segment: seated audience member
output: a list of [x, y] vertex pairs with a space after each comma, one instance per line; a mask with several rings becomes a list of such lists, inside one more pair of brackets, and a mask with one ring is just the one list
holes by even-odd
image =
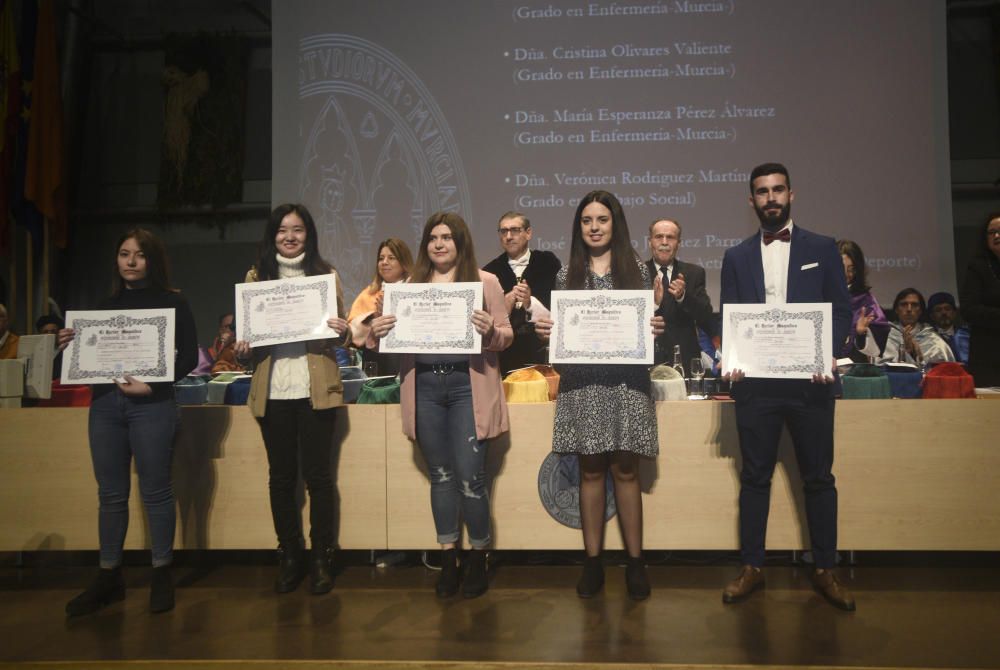
[[501, 374], [535, 363], [548, 362], [544, 344], [535, 333], [532, 316], [538, 317], [539, 307], [549, 310], [550, 297], [561, 262], [552, 252], [529, 248], [532, 232], [530, 220], [520, 212], [508, 211], [500, 217], [497, 230], [503, 252], [482, 268], [497, 277], [505, 294], [505, 303], [514, 333], [514, 340], [511, 346], [500, 353]]
[[902, 362], [917, 365], [923, 365], [956, 360], [949, 346], [935, 331], [933, 327], [922, 320], [927, 313], [925, 299], [916, 288], [907, 288], [899, 292], [894, 301], [893, 308], [896, 318], [889, 333], [883, 355], [879, 362]]
[[0, 359], [11, 359], [16, 358], [18, 347], [19, 336], [9, 330], [9, 320], [6, 305], [0, 303]]
[[232, 345], [235, 339], [235, 323], [234, 314], [230, 313], [226, 313], [220, 316], [217, 334], [212, 344], [208, 349], [209, 356], [213, 362], [217, 360], [222, 351], [226, 348], [227, 345]]
[[869, 357], [877, 358], [882, 355], [890, 329], [890, 324], [886, 316], [871, 292], [871, 288], [867, 282], [867, 267], [862, 249], [856, 242], [849, 240], [839, 240], [837, 244], [841, 255], [851, 297], [852, 319], [851, 337], [840, 352], [835, 352], [838, 357], [849, 357], [855, 362], [868, 362]]
[[1000, 386], [1000, 213], [993, 213], [987, 217], [977, 242], [974, 256], [968, 263], [960, 294], [962, 313], [970, 328], [969, 369], [978, 387]]
[[362, 350], [364, 363], [376, 362], [379, 375], [394, 375], [398, 373], [398, 356], [394, 354], [380, 354], [375, 350], [367, 349], [366, 344], [371, 328], [372, 319], [382, 314], [383, 285], [405, 281], [409, 278], [413, 264], [412, 254], [405, 242], [396, 238], [388, 238], [379, 244], [376, 259], [376, 267], [372, 283], [360, 292], [353, 304], [348, 316], [348, 321], [351, 327], [353, 344]]
[[968, 364], [969, 348], [969, 329], [963, 325], [954, 297], [948, 292], [939, 292], [930, 296], [928, 300], [928, 318], [935, 330], [950, 347], [957, 361], [964, 364]]
[[[38, 334], [51, 334], [57, 337], [59, 331], [65, 327], [64, 321], [60, 318], [54, 315], [48, 314], [38, 318], [35, 325], [35, 329]], [[62, 351], [57, 346], [52, 367], [52, 379], [56, 380], [61, 377]]]

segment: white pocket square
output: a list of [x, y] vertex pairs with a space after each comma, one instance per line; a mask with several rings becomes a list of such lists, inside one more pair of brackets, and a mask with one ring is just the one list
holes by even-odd
[[812, 262], [814, 263], [809, 263], [801, 266], [800, 270], [806, 270], [818, 267], [820, 263], [816, 262]]

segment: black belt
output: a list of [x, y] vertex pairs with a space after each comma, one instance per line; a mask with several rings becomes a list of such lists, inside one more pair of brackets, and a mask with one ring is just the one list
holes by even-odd
[[468, 362], [456, 362], [428, 363], [416, 362], [415, 367], [417, 372], [423, 372], [430, 371], [437, 375], [447, 375], [457, 371], [468, 373], [469, 367]]

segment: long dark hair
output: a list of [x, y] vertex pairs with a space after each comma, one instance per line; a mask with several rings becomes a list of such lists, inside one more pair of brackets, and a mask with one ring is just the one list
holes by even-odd
[[620, 289], [640, 289], [649, 288], [644, 281], [639, 266], [640, 260], [631, 245], [631, 239], [623, 209], [617, 198], [609, 192], [595, 189], [582, 198], [574, 215], [567, 283], [569, 289], [586, 289], [590, 261], [589, 250], [584, 241], [581, 228], [582, 213], [586, 206], [594, 202], [598, 202], [610, 210], [612, 218], [611, 254], [612, 252], [611, 275], [614, 287]]
[[867, 282], [867, 268], [863, 252], [859, 245], [853, 240], [837, 240], [837, 245], [841, 254], [848, 256], [854, 267], [854, 277], [849, 283], [849, 292], [853, 295], [860, 295], [871, 290]]
[[439, 211], [431, 215], [425, 224], [422, 234], [417, 256], [411, 276], [411, 281], [418, 283], [428, 281], [432, 275], [434, 267], [427, 253], [431, 232], [436, 226], [443, 224], [447, 226], [451, 232], [453, 241], [456, 247], [457, 256], [454, 282], [474, 282], [480, 280], [472, 239], [467, 225], [462, 217], [455, 213]]
[[313, 219], [305, 205], [286, 203], [275, 208], [271, 214], [259, 247], [259, 256], [257, 266], [257, 274], [260, 281], [279, 279], [278, 264], [276, 258], [278, 252], [275, 241], [277, 233], [283, 219], [290, 214], [294, 213], [301, 219], [306, 229], [305, 252], [303, 268], [307, 276], [327, 274], [334, 268], [320, 256], [318, 248], [318, 233]]
[[413, 266], [412, 254], [404, 241], [400, 239], [391, 237], [380, 242], [377, 248], [374, 277], [372, 283], [368, 286], [369, 293], [377, 293], [382, 287], [383, 283], [383, 279], [379, 271], [379, 258], [383, 249], [388, 248], [400, 264], [402, 268], [404, 278], [409, 277]]
[[139, 227], [135, 227], [128, 230], [120, 237], [115, 246], [115, 252], [114, 269], [112, 283], [112, 296], [118, 296], [126, 287], [117, 265], [118, 253], [124, 243], [129, 239], [135, 239], [146, 259], [146, 282], [148, 287], [161, 292], [174, 291], [170, 286], [169, 275], [169, 266], [164, 243], [149, 230]]

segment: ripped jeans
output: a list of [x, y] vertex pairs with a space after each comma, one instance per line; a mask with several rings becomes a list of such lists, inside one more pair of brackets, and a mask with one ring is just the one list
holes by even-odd
[[429, 370], [418, 370], [416, 380], [416, 428], [419, 445], [429, 470], [431, 482], [431, 507], [439, 544], [458, 542], [461, 515], [467, 525], [470, 545], [478, 549], [487, 547], [491, 540], [490, 508], [485, 469], [488, 442], [477, 440], [468, 370], [458, 370], [442, 375]]

